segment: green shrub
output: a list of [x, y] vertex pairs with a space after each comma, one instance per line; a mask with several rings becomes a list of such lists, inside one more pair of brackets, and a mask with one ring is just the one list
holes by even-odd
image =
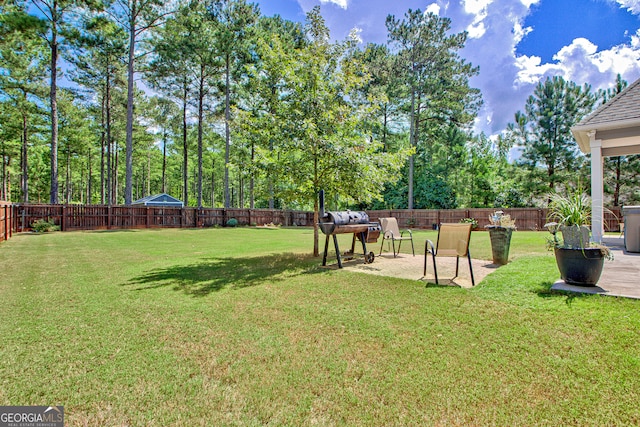
[[239, 224], [238, 223], [237, 219], [233, 218], [232, 218], [227, 221], [227, 226], [230, 227], [235, 227]]
[[52, 219], [44, 220], [45, 219], [41, 219], [34, 221], [31, 225], [32, 230], [36, 232], [48, 232], [59, 231], [60, 227], [54, 223]]
[[460, 223], [471, 223], [472, 225], [472, 229], [476, 229], [478, 225], [478, 221], [476, 219], [472, 218], [464, 218], [460, 220]]

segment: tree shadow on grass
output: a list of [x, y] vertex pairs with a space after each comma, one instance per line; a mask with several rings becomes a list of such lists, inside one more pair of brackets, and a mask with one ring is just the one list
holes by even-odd
[[132, 287], [132, 290], [140, 291], [168, 287], [192, 296], [205, 296], [225, 288], [238, 289], [281, 281], [287, 278], [304, 275], [317, 273], [321, 271], [317, 266], [317, 259], [310, 255], [292, 254], [276, 254], [267, 256], [242, 258], [236, 257], [204, 259], [197, 263], [189, 265], [178, 265], [149, 272], [143, 275], [133, 278], [122, 286]]

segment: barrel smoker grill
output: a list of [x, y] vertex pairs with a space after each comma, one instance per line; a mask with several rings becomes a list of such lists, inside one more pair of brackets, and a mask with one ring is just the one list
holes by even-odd
[[[320, 196], [320, 223], [318, 224], [320, 229], [326, 236], [322, 266], [326, 266], [326, 263], [330, 237], [333, 237], [336, 255], [339, 268], [342, 268], [342, 256], [346, 259], [353, 259], [355, 252], [355, 244], [357, 238], [362, 244], [365, 263], [372, 263], [375, 258], [374, 252], [367, 252], [366, 243], [376, 243], [380, 234], [381, 228], [380, 224], [376, 222], [370, 222], [368, 216], [365, 212], [357, 211], [352, 211], [324, 212], [324, 205], [323, 194], [321, 191]], [[353, 234], [351, 250], [346, 252], [341, 256], [337, 236], [339, 234]]]

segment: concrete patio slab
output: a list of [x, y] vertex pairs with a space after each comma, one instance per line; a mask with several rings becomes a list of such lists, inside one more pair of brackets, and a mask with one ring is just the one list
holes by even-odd
[[[614, 260], [606, 261], [603, 273], [597, 286], [587, 287], [569, 285], [560, 279], [554, 283], [551, 289], [555, 290], [591, 294], [599, 294], [620, 297], [640, 299], [640, 253], [629, 253], [624, 248], [624, 243], [621, 237], [605, 236], [604, 242], [613, 252]], [[370, 264], [364, 264], [362, 255], [357, 255], [353, 260], [342, 262], [345, 270], [377, 275], [425, 281], [431, 283], [435, 283], [432, 261], [429, 260], [426, 278], [423, 274], [424, 255], [419, 254], [415, 256], [403, 253], [394, 258], [392, 254], [384, 252], [380, 257], [376, 253], [375, 261]], [[455, 258], [438, 258], [438, 269], [439, 283], [445, 285], [449, 284], [466, 288], [471, 288], [471, 282], [467, 260], [460, 259], [459, 277], [451, 279], [455, 273]], [[485, 277], [499, 267], [489, 261], [473, 259], [472, 263], [476, 285]], [[337, 264], [333, 263], [326, 268], [337, 268]]]
[[[403, 253], [394, 258], [392, 253], [384, 253], [380, 256], [376, 255], [374, 263], [364, 264], [362, 254], [350, 261], [342, 263], [345, 270], [377, 275], [425, 281], [431, 283], [435, 283], [435, 279], [432, 260], [429, 259], [427, 275], [423, 277], [424, 256], [420, 254], [415, 256]], [[439, 285], [452, 285], [467, 288], [472, 287], [467, 258], [460, 259], [459, 272], [459, 277], [452, 278], [455, 274], [455, 258], [437, 258]], [[472, 259], [472, 263], [475, 281], [476, 285], [499, 266], [485, 260]], [[335, 264], [329, 268], [338, 268]]]

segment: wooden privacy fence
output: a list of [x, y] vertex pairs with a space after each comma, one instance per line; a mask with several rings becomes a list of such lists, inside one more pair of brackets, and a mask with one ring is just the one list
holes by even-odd
[[[12, 231], [25, 231], [30, 229], [32, 223], [39, 219], [51, 220], [64, 231], [80, 230], [141, 228], [184, 228], [225, 226], [231, 218], [235, 218], [239, 225], [253, 225], [274, 224], [286, 226], [313, 226], [313, 212], [260, 209], [231, 209], [155, 207], [132, 206], [78, 205], [10, 204], [0, 201], [0, 221], [2, 237], [0, 241], [11, 236]], [[375, 221], [384, 217], [396, 217], [401, 228], [432, 229], [442, 222], [458, 222], [466, 218], [475, 218], [478, 223], [478, 230], [484, 230], [484, 226], [489, 224], [489, 217], [496, 209], [477, 209], [427, 210], [385, 210], [367, 211], [371, 220]], [[514, 219], [519, 230], [542, 230], [546, 220], [547, 209], [535, 208], [502, 209]], [[605, 213], [604, 222], [606, 231], [619, 231], [622, 218], [619, 207]]]
[[0, 242], [7, 240], [12, 236], [13, 231], [15, 228], [14, 219], [15, 221], [14, 209], [14, 205], [8, 202], [0, 201]]
[[[484, 230], [485, 225], [490, 225], [489, 217], [498, 209], [473, 208], [473, 209], [427, 210], [388, 210], [366, 211], [374, 222], [383, 217], [393, 217], [397, 218], [399, 225], [404, 228], [433, 229], [440, 223], [457, 223], [466, 218], [474, 218], [478, 223], [478, 230]], [[509, 214], [516, 221], [517, 230], [543, 230], [546, 222], [547, 209], [533, 208], [514, 208], [510, 209], [501, 209], [505, 214]], [[615, 207], [604, 213], [604, 221], [605, 231], [620, 231], [620, 223], [622, 219], [620, 207]]]
[[221, 209], [185, 207], [184, 208], [168, 207], [86, 205], [56, 205], [34, 204], [18, 204], [16, 210], [17, 230], [22, 231], [30, 229], [32, 223], [39, 219], [51, 220], [63, 231], [105, 229], [160, 228], [185, 228], [223, 226], [233, 217], [238, 221], [238, 225], [262, 225], [271, 223], [287, 226], [311, 226], [313, 222], [313, 212], [306, 212], [260, 209]]

